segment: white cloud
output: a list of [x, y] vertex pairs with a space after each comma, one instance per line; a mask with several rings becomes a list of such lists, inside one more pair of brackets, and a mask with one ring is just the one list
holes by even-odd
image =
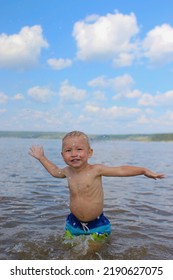
[[144, 106], [156, 106], [157, 104], [155, 97], [148, 93], [144, 93], [144, 95], [143, 93], [140, 99], [139, 98], [138, 104]]
[[104, 76], [100, 76], [98, 77], [97, 77], [92, 80], [88, 82], [88, 85], [92, 87], [104, 88], [108, 86], [109, 83], [106, 77]]
[[126, 118], [132, 116], [132, 117], [137, 114], [139, 114], [140, 110], [141, 109], [136, 108], [124, 107], [113, 106], [113, 107], [106, 109], [104, 109], [105, 113], [110, 117], [119, 118]]
[[119, 67], [130, 66], [132, 63], [135, 57], [133, 53], [123, 52], [121, 54], [121, 52], [114, 58], [113, 59], [112, 64], [114, 65], [112, 66]]
[[23, 129], [28, 130], [39, 130], [46, 131], [44, 130], [51, 131], [64, 131], [64, 127], [69, 130], [71, 129], [73, 120], [71, 112], [64, 111], [63, 112], [61, 108], [55, 107], [54, 109], [46, 110], [48, 111], [37, 110], [29, 108], [24, 108], [19, 111], [18, 112], [13, 120], [13, 126], [15, 122], [15, 126], [18, 130], [19, 126], [23, 127]]
[[137, 122], [139, 124], [147, 124], [151, 123], [151, 121], [152, 119], [147, 116], [143, 114], [142, 115], [138, 117]]
[[90, 104], [89, 104], [85, 106], [85, 111], [88, 112], [96, 113], [100, 111], [101, 110], [98, 106]]
[[93, 16], [91, 23], [88, 18], [82, 21], [79, 21], [75, 23], [73, 31], [73, 35], [76, 41], [78, 50], [77, 57], [82, 60], [95, 59], [113, 59], [114, 65], [119, 66], [123, 66], [130, 65], [134, 57], [134, 53], [137, 47], [136, 43], [133, 42], [134, 36], [136, 36], [139, 31], [135, 15], [132, 13], [129, 15], [124, 15], [120, 13], [113, 14], [108, 14], [105, 16], [101, 16], [99, 17]]
[[134, 81], [132, 77], [128, 74], [123, 74], [125, 75], [118, 76], [114, 78], [109, 79], [104, 76], [100, 76], [88, 82], [88, 85], [92, 87], [101, 88], [106, 88], [113, 91], [115, 94], [113, 98], [114, 99], [118, 99], [123, 97], [130, 98], [138, 98], [141, 96], [141, 92], [140, 91], [136, 89], [132, 89], [133, 84], [134, 86]]
[[125, 119], [131, 117], [133, 117], [140, 113], [141, 110], [138, 108], [134, 108], [117, 106], [107, 107], [109, 108], [101, 107], [91, 104], [89, 104], [85, 106], [85, 111], [87, 112], [96, 114], [97, 113], [98, 118], [109, 119]]
[[162, 129], [160, 130], [163, 132], [168, 132], [168, 130], [169, 128], [171, 133], [172, 132], [172, 128], [173, 116], [173, 112], [171, 111], [167, 111], [154, 118], [151, 118], [149, 124], [149, 125], [154, 127], [155, 126]]
[[146, 106], [152, 106], [150, 107], [157, 106], [167, 106], [165, 107], [173, 106], [173, 90], [171, 90], [161, 94], [152, 95], [148, 93], [146, 93], [142, 94], [138, 102], [139, 105]]
[[42, 30], [41, 26], [37, 25], [30, 27], [26, 26], [22, 28], [18, 34], [9, 35], [5, 34], [0, 34], [0, 68], [25, 69], [29, 68], [37, 64], [40, 53], [42, 48], [44, 48], [48, 47], [48, 44], [42, 35]]
[[118, 94], [122, 95], [123, 94], [129, 91], [129, 90], [134, 83], [134, 81], [132, 77], [128, 74], [125, 74], [121, 76], [117, 76], [116, 78], [110, 80], [110, 82], [117, 93]]
[[81, 60], [112, 60], [112, 66], [118, 67], [131, 66], [135, 58], [148, 58], [151, 65], [156, 66], [162, 65], [173, 61], [173, 27], [168, 24], [164, 24], [155, 27], [148, 32], [144, 40], [140, 40], [137, 36], [140, 30], [137, 21], [136, 16], [132, 13], [128, 15], [116, 12], [115, 14], [107, 14], [103, 16], [91, 15], [83, 20], [76, 22], [73, 29], [73, 37], [75, 38], [77, 47], [77, 58]]
[[12, 98], [15, 100], [23, 100], [24, 99], [24, 95], [23, 95], [19, 93], [17, 94]]
[[106, 99], [105, 95], [102, 91], [96, 90], [98, 91], [94, 91], [93, 94], [94, 99], [99, 101], [100, 100], [105, 100]]
[[59, 91], [59, 95], [62, 100], [66, 100], [77, 101], [82, 100], [84, 99], [86, 95], [86, 91], [82, 89], [79, 89], [74, 86], [70, 85], [68, 81], [67, 80], [63, 82], [62, 83]]
[[56, 95], [56, 93], [55, 93], [48, 88], [44, 87], [35, 86], [35, 87], [30, 88], [28, 91], [28, 95], [34, 99], [36, 101], [44, 103], [49, 102], [51, 97]]
[[162, 65], [173, 61], [173, 27], [172, 27], [168, 24], [164, 24], [160, 26], [157, 26], [153, 29], [147, 33], [146, 37], [143, 42], [144, 56], [145, 56], [149, 59], [151, 64], [154, 65]]
[[5, 103], [8, 101], [8, 96], [2, 92], [0, 92], [0, 104]]
[[58, 119], [53, 119], [53, 115], [48, 111], [41, 111], [32, 109], [28, 109], [24, 108], [19, 113], [17, 117], [18, 119], [22, 119], [23, 123], [27, 125], [29, 120], [30, 126], [32, 123], [32, 127], [35, 129], [36, 128], [41, 129], [47, 125], [47, 129], [52, 123], [52, 121], [57, 124], [58, 124]]
[[139, 98], [142, 94], [139, 90], [135, 89], [135, 90], [130, 91], [126, 93], [126, 97], [129, 98]]
[[134, 81], [132, 77], [128, 74], [123, 74], [125, 75], [117, 76], [114, 78], [106, 78], [105, 76], [101, 76], [97, 77], [94, 79], [88, 82], [88, 85], [92, 87], [107, 88], [112, 88], [119, 92], [130, 87], [134, 84]]
[[56, 70], [60, 70], [71, 66], [72, 64], [72, 60], [68, 59], [64, 59], [60, 58], [61, 59], [57, 59], [51, 58], [53, 59], [48, 59], [48, 63], [52, 69]]
[[161, 117], [162, 121], [164, 121], [167, 125], [171, 125], [172, 127], [173, 119], [173, 112], [171, 111], [167, 111], [163, 117], [162, 115], [162, 119]]
[[162, 105], [171, 106], [172, 108], [173, 104], [173, 90], [170, 90], [162, 94], [160, 94], [155, 97], [158, 103]]

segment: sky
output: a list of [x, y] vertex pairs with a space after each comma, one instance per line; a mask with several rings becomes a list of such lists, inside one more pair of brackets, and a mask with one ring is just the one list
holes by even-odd
[[73, 130], [81, 130], [87, 133], [106, 134], [165, 133], [173, 132], [173, 9], [172, 0], [147, 0], [44, 0], [0, 0], [0, 131], [48, 131], [67, 132]]

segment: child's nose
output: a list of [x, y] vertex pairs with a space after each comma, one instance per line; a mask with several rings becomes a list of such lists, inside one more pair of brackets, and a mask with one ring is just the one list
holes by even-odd
[[72, 150], [71, 155], [73, 156], [77, 156], [77, 150]]

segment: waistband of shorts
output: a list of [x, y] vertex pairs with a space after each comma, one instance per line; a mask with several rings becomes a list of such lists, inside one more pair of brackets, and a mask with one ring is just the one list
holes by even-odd
[[79, 222], [82, 223], [91, 223], [97, 221], [97, 220], [103, 218], [101, 217], [105, 217], [103, 212], [99, 215], [98, 216], [98, 217], [92, 220], [86, 221], [79, 220], [73, 213], [70, 213], [67, 217], [68, 219], [68, 216], [71, 216]]
[[95, 233], [104, 234], [102, 233], [107, 233], [109, 235], [111, 232], [111, 225], [109, 224], [98, 227], [84, 231], [83, 229], [73, 227], [73, 226], [68, 223], [66, 223], [66, 225], [65, 230], [69, 230], [72, 235], [89, 235]]

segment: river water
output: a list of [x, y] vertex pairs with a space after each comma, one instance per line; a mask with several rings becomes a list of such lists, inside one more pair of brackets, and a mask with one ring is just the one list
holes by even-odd
[[135, 165], [148, 167], [154, 171], [166, 173], [165, 179], [155, 181], [142, 176], [123, 178], [103, 178], [105, 202], [104, 213], [110, 219], [112, 226], [112, 234], [103, 244], [92, 244], [90, 237], [76, 237], [71, 242], [64, 240], [63, 236], [66, 216], [69, 212], [69, 195], [66, 180], [53, 178], [43, 168], [38, 161], [28, 155], [28, 150], [31, 145], [40, 144], [44, 146], [46, 156], [59, 166], [65, 166], [61, 157], [61, 140], [39, 139], [0, 138], [0, 168], [1, 172], [0, 179], [0, 259], [12, 260], [61, 259], [132, 259], [144, 260], [153, 259], [173, 259], [173, 142], [144, 142], [96, 140], [91, 143], [95, 153], [89, 163], [102, 163], [113, 166], [122, 165]]

